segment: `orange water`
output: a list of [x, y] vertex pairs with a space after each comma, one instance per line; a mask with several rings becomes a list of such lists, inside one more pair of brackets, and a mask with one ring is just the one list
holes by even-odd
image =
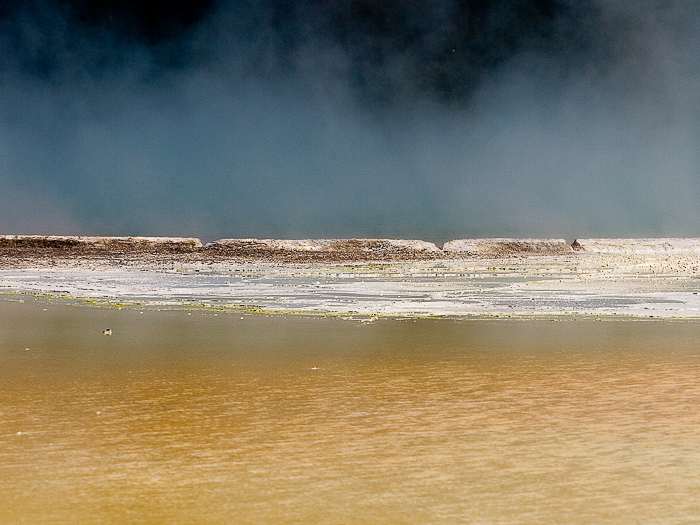
[[24, 303], [0, 301], [0, 523], [200, 523], [205, 524], [546, 523], [698, 523], [700, 516], [700, 322], [643, 321], [379, 321], [366, 325], [344, 320], [154, 311], [115, 310], [59, 305], [26, 299]]

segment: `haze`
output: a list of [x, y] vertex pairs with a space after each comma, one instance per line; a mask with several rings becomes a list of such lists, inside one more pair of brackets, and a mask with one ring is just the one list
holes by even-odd
[[0, 14], [0, 233], [110, 235], [191, 235], [207, 240], [223, 237], [400, 237], [430, 240], [485, 236], [541, 237], [697, 236], [700, 225], [700, 100], [700, 5], [694, 1], [538, 0], [464, 1], [356, 0], [342, 2], [261, 0], [257, 2], [105, 3], [99, 9], [82, 0], [64, 1], [6, 2]]

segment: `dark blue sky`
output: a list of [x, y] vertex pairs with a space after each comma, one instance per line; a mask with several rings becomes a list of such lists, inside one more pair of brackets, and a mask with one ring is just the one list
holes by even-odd
[[128, 235], [192, 235], [208, 240], [221, 237], [410, 237], [437, 240], [476, 236], [697, 236], [700, 229], [700, 100], [700, 6], [689, 0], [625, 2], [621, 0], [306, 1], [106, 2], [36, 0], [0, 3], [0, 233], [48, 233]]

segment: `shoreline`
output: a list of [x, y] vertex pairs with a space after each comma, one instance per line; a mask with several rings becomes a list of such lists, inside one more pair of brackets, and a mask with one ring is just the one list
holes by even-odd
[[660, 238], [576, 239], [570, 244], [565, 239], [547, 238], [484, 238], [451, 240], [439, 246], [431, 242], [411, 239], [363, 238], [333, 239], [275, 239], [235, 238], [221, 239], [204, 244], [200, 239], [191, 237], [137, 237], [6, 235], [0, 235], [0, 269], [12, 267], [51, 265], [59, 261], [65, 265], [71, 261], [118, 265], [156, 264], [160, 261], [189, 263], [200, 262], [247, 262], [316, 263], [391, 262], [422, 261], [449, 259], [517, 259], [544, 256], [575, 256], [595, 254], [620, 255], [671, 255], [700, 256], [700, 238]]
[[[486, 239], [450, 241], [463, 248], [445, 257], [444, 244], [439, 253], [422, 241], [390, 241], [378, 239], [305, 241], [229, 241], [229, 250], [196, 245], [191, 239], [155, 238], [88, 238], [76, 244], [72, 238], [58, 238], [66, 244], [37, 246], [38, 237], [24, 237], [25, 246], [9, 247], [6, 236], [0, 236], [0, 294], [25, 294], [68, 299], [103, 306], [129, 306], [141, 308], [184, 309], [276, 314], [327, 315], [353, 319], [402, 318], [555, 318], [566, 317], [700, 319], [700, 239], [577, 239], [578, 248], [562, 253], [561, 239]], [[246, 256], [236, 252], [243, 246], [258, 251]]]
[[208, 262], [234, 262], [329, 263], [425, 261], [443, 259], [514, 257], [538, 255], [566, 255], [574, 253], [574, 249], [563, 239], [464, 239], [449, 241], [438, 247], [432, 242], [409, 239], [370, 239], [364, 238], [342, 239], [221, 239], [205, 244], [196, 238], [174, 237], [101, 237], [14, 235], [0, 235], [0, 269], [12, 266], [69, 264], [73, 261], [106, 265], [146, 265], [160, 262], [181, 263]]

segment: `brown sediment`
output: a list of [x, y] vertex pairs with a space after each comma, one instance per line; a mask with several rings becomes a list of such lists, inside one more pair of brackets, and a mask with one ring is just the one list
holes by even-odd
[[539, 256], [552, 255], [567, 255], [573, 252], [572, 247], [563, 239], [523, 239], [501, 238], [485, 238], [483, 239], [465, 239], [455, 240], [445, 243], [442, 248], [445, 253], [450, 255], [498, 257], [504, 257], [516, 255], [535, 255]]
[[140, 266], [161, 267], [165, 265], [198, 263], [209, 264], [226, 262], [323, 263], [400, 262], [472, 258], [476, 259], [571, 254], [572, 250], [563, 239], [465, 239], [452, 241], [439, 248], [435, 244], [421, 240], [356, 238], [352, 239], [308, 239], [298, 240], [245, 238], [241, 239], [221, 239], [204, 245], [197, 238], [161, 237], [99, 237], [20, 235], [0, 235], [0, 268], [30, 266]]
[[324, 262], [400, 261], [427, 260], [443, 257], [443, 252], [433, 244], [422, 241], [382, 239], [333, 239], [311, 240], [235, 239], [224, 239], [203, 245], [199, 239], [191, 238], [156, 237], [91, 237], [69, 236], [5, 235], [0, 237], [0, 268], [43, 267], [65, 266], [70, 267], [82, 266], [97, 267], [132, 266], [160, 267], [177, 264], [215, 263], [252, 261], [289, 263]]
[[52, 236], [30, 235], [0, 235], [0, 268], [13, 268], [25, 266], [67, 266], [72, 267], [90, 262], [103, 266], [124, 265], [155, 262], [163, 258], [174, 258], [192, 256], [202, 248], [201, 240], [194, 238], [157, 237], [115, 237], [93, 236]]
[[448, 242], [441, 247], [427, 241], [396, 239], [311, 239], [295, 240], [273, 239], [221, 239], [204, 245], [199, 239], [175, 237], [105, 237], [18, 235], [0, 235], [0, 269], [31, 267], [83, 267], [87, 268], [128, 267], [161, 268], [181, 265], [234, 264], [252, 262], [289, 264], [320, 263], [336, 264], [372, 262], [403, 262], [440, 260], [530, 259], [540, 257], [625, 256], [654, 256], [675, 254], [686, 257], [700, 254], [700, 239], [578, 239], [571, 246], [563, 239], [513, 239], [503, 238], [461, 239]]
[[0, 249], [7, 250], [50, 250], [101, 251], [105, 250], [122, 251], [191, 251], [202, 247], [201, 241], [196, 238], [164, 237], [142, 237], [138, 236], [118, 237], [94, 236], [52, 236], [30, 235], [0, 235]]
[[207, 244], [200, 252], [206, 256], [223, 257], [239, 257], [278, 261], [303, 262], [402, 261], [435, 259], [444, 257], [444, 253], [432, 243], [416, 240], [374, 239], [324, 239], [302, 240], [248, 239], [223, 239]]

